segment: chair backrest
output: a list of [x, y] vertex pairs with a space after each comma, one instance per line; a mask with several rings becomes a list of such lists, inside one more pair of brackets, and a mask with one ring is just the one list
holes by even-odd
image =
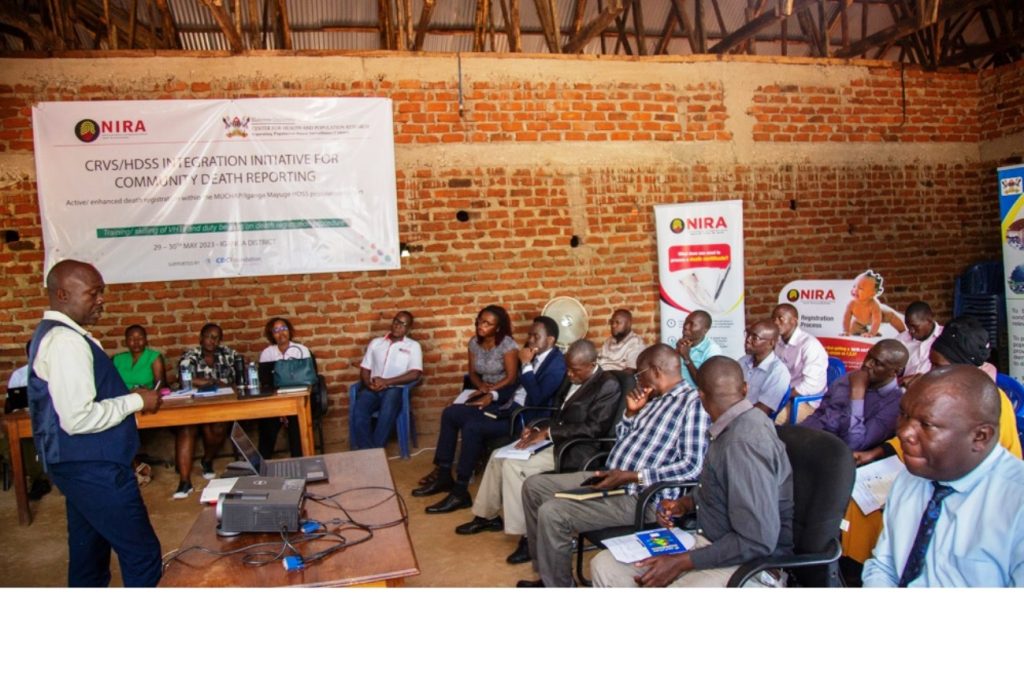
[[[855, 479], [855, 467], [851, 450], [840, 438], [824, 431], [798, 426], [777, 426], [778, 436], [785, 445], [793, 472], [794, 515], [793, 520], [794, 553], [816, 553], [825, 550], [829, 543], [840, 535], [840, 526], [848, 506]], [[804, 573], [823, 573], [822, 569], [795, 570]], [[814, 582], [808, 578], [802, 585], [813, 586]]]
[[996, 378], [996, 384], [1006, 395], [1013, 405], [1015, 415], [1020, 417], [1024, 406], [1024, 385], [1011, 377], [1002, 373], [997, 373]]
[[317, 379], [311, 391], [311, 416], [315, 419], [321, 418], [326, 415], [329, 405], [329, 400], [326, 382], [324, 375], [317, 375]]
[[619, 384], [621, 394], [613, 416], [609, 431], [612, 431], [622, 418], [626, 408], [627, 396], [635, 387], [636, 381], [632, 372], [614, 370], [609, 373], [614, 376]]
[[828, 357], [827, 378], [827, 385], [830, 386], [837, 380], [846, 374], [846, 368], [843, 361], [841, 359], [834, 357]]

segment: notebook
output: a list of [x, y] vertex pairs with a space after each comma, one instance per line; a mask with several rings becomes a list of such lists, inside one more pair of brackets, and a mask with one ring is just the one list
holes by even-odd
[[329, 479], [325, 463], [322, 457], [312, 457], [271, 460], [264, 460], [255, 446], [238, 422], [233, 422], [231, 434], [231, 440], [236, 449], [255, 474], [267, 477], [304, 478], [309, 482], [325, 481]]

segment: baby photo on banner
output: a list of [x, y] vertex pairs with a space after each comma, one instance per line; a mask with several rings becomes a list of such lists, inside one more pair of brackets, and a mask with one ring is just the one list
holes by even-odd
[[885, 278], [869, 268], [851, 280], [796, 280], [784, 286], [779, 296], [779, 302], [792, 304], [799, 311], [801, 328], [818, 338], [830, 356], [841, 359], [848, 370], [859, 369], [866, 354], [879, 339], [894, 338], [906, 330], [902, 314], [884, 303], [881, 298], [885, 290]]
[[745, 326], [744, 285], [743, 204], [741, 200], [655, 205], [659, 271], [661, 330], [661, 341], [672, 346], [679, 340], [686, 317], [697, 310], [704, 310], [712, 317], [712, 327], [708, 336], [715, 341], [725, 355], [736, 358], [742, 356]]

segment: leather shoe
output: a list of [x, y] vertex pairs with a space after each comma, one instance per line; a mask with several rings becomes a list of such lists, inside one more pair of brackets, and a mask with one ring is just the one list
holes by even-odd
[[541, 588], [545, 587], [545, 586], [542, 580], [538, 579], [539, 580], [521, 580], [517, 582], [516, 587], [519, 588]]
[[419, 480], [418, 485], [421, 486], [426, 486], [432, 482], [436, 481], [440, 474], [440, 467], [435, 467], [431, 472]]
[[471, 535], [486, 531], [499, 531], [503, 529], [503, 519], [499, 516], [491, 519], [475, 516], [472, 521], [462, 524], [455, 528], [455, 533], [461, 535]]
[[428, 496], [451, 491], [454, 484], [450, 472], [440, 472], [435, 480], [415, 489], [411, 492], [413, 496], [417, 497]]
[[468, 493], [460, 493], [452, 491], [441, 501], [425, 508], [428, 514], [447, 513], [466, 508], [472, 507], [472, 500]]
[[519, 564], [528, 562], [532, 559], [530, 555], [528, 544], [528, 540], [526, 536], [521, 536], [516, 549], [506, 558], [506, 562], [510, 564]]

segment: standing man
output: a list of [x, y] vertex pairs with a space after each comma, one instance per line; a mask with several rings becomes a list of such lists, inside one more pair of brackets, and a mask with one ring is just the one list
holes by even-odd
[[131, 465], [139, 444], [134, 412], [156, 412], [161, 402], [156, 390], [139, 389], [130, 394], [106, 353], [82, 326], [94, 325], [102, 313], [105, 285], [101, 275], [92, 265], [68, 259], [55, 265], [46, 276], [49, 306], [33, 336], [30, 352], [29, 399], [34, 441], [48, 473], [66, 498], [69, 551], [68, 583], [73, 587], [106, 587], [110, 581], [110, 548], [117, 552], [125, 587], [155, 587], [161, 576], [161, 547], [151, 525]]
[[898, 338], [908, 351], [909, 355], [900, 383], [905, 389], [918, 377], [931, 369], [930, 353], [932, 345], [941, 334], [943, 327], [934, 321], [932, 311], [929, 305], [922, 301], [915, 301], [908, 306], [905, 313], [906, 331], [899, 333]]
[[707, 334], [712, 325], [711, 316], [705, 311], [699, 310], [689, 314], [684, 321], [682, 338], [676, 343], [676, 350], [682, 360], [683, 366], [681, 373], [683, 377], [692, 388], [696, 388], [696, 382], [697, 372], [702, 364], [711, 357], [721, 354], [721, 348]]
[[789, 389], [790, 383], [790, 374], [784, 363], [775, 356], [774, 349], [778, 340], [778, 329], [771, 321], [763, 320], [754, 323], [747, 329], [744, 346], [746, 355], [740, 358], [739, 362], [747, 387], [746, 399], [753, 405], [772, 418]]
[[[659, 525], [673, 527], [672, 519], [693, 512], [697, 519], [696, 547], [681, 554], [650, 557], [635, 564], [624, 564], [615, 560], [606, 549], [591, 562], [594, 585], [600, 587], [725, 587], [734, 571], [742, 564], [766, 555], [791, 553], [793, 541], [792, 519], [794, 510], [792, 469], [784, 446], [778, 437], [772, 422], [752, 406], [745, 396], [746, 387], [740, 367], [726, 356], [709, 359], [700, 369], [699, 392], [701, 403], [713, 422], [709, 430], [710, 443], [694, 495], [661, 502], [658, 514]], [[767, 585], [758, 575], [750, 584]]]
[[[357, 396], [351, 411], [355, 445], [354, 449], [385, 447], [401, 408], [402, 394], [401, 385], [417, 381], [422, 375], [422, 352], [419, 343], [408, 336], [413, 326], [413, 315], [407, 311], [399, 311], [392, 320], [390, 332], [385, 336], [374, 338], [369, 344], [361, 364], [360, 375], [363, 388]], [[371, 432], [371, 415], [379, 409], [378, 420]]]
[[609, 322], [611, 336], [602, 344], [598, 357], [597, 364], [604, 370], [608, 371], [617, 370], [634, 371], [636, 367], [636, 359], [645, 347], [643, 339], [636, 333], [631, 331], [632, 321], [632, 313], [625, 309], [618, 309], [613, 314]]
[[895, 433], [902, 391], [896, 377], [907, 361], [907, 351], [900, 342], [894, 339], [883, 339], [870, 349], [860, 369], [846, 374], [831, 386], [818, 409], [800, 425], [823, 430], [839, 437], [855, 452], [875, 447]]
[[[780, 337], [775, 349], [776, 354], [785, 364], [790, 373], [791, 397], [815, 395], [825, 392], [827, 385], [828, 355], [818, 339], [799, 328], [799, 313], [793, 305], [785, 303], [777, 306], [772, 313], [772, 320], [778, 328]], [[801, 403], [797, 411], [797, 422], [803, 421], [817, 408], [819, 401]], [[786, 423], [789, 417], [788, 410], [784, 410], [777, 418], [777, 423]]]
[[997, 387], [983, 371], [965, 364], [937, 368], [920, 377], [902, 398], [898, 434], [907, 471], [896, 478], [885, 504], [883, 532], [862, 572], [864, 587], [1021, 587], [1024, 580], [1024, 464], [997, 443], [1001, 402]]

